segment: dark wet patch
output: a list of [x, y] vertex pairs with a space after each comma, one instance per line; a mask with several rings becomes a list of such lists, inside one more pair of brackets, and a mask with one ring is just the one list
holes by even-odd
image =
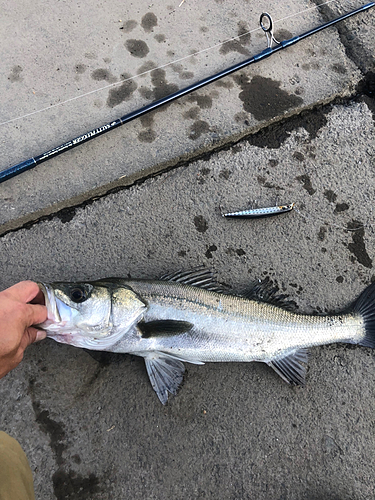
[[313, 195], [316, 191], [317, 190], [313, 188], [312, 185], [310, 177], [306, 174], [296, 177], [296, 180], [300, 181], [302, 183], [302, 187], [310, 194], [308, 195]]
[[336, 201], [337, 197], [337, 195], [331, 190], [325, 190], [324, 193], [325, 198], [330, 202], [332, 203]]
[[149, 33], [149, 32], [153, 31], [153, 28], [158, 25], [157, 20], [157, 18], [155, 14], [151, 12], [148, 12], [143, 16], [141, 21], [141, 25], [145, 32]]
[[172, 64], [172, 69], [179, 75], [180, 79], [186, 80], [194, 77], [194, 73], [189, 71], [185, 71], [182, 65], [180, 64]]
[[185, 99], [189, 102], [194, 102], [202, 109], [210, 109], [212, 106], [212, 98], [208, 95], [199, 95], [195, 93], [191, 94]]
[[112, 89], [110, 89], [109, 94], [107, 100], [107, 106], [112, 108], [131, 98], [132, 95], [137, 88], [137, 85], [133, 79], [128, 79], [132, 76], [127, 74], [122, 74], [121, 78], [125, 80], [122, 84]]
[[188, 137], [192, 140], [196, 140], [201, 137], [201, 135], [209, 132], [210, 130], [209, 124], [205, 121], [201, 120], [197, 120], [191, 125], [190, 130]]
[[89, 500], [97, 498], [96, 494], [101, 493], [103, 489], [99, 487], [99, 481], [98, 477], [91, 473], [86, 478], [70, 469], [68, 473], [60, 469], [59, 469], [53, 474], [52, 478], [54, 491], [57, 500]]
[[153, 99], [157, 100], [162, 98], [177, 91], [178, 90], [178, 86], [174, 84], [167, 83], [166, 78], [166, 72], [162, 69], [156, 69], [151, 72], [151, 82], [154, 86], [153, 93]]
[[342, 203], [340, 204], [336, 204], [334, 211], [335, 214], [340, 213], [349, 209], [349, 205], [346, 203]]
[[125, 42], [125, 46], [126, 48], [132, 56], [139, 58], [144, 58], [149, 53], [149, 49], [147, 45], [143, 40], [135, 39], [130, 39]]
[[318, 240], [323, 241], [324, 241], [325, 237], [326, 237], [327, 229], [325, 226], [321, 226], [318, 234]]
[[243, 74], [232, 77], [242, 90], [238, 96], [243, 103], [243, 107], [245, 111], [252, 114], [258, 121], [270, 119], [283, 113], [286, 111], [303, 103], [303, 99], [293, 94], [289, 94], [284, 90], [280, 89], [281, 82], [277, 81], [257, 75], [253, 77], [250, 82], [248, 76]]
[[185, 250], [181, 250], [178, 252], [178, 255], [179, 257], [183, 257], [187, 255], [187, 252]]
[[143, 98], [148, 99], [146, 100], [151, 100], [153, 96], [153, 92], [152, 89], [145, 87], [141, 87], [139, 90], [139, 92]]
[[338, 63], [331, 65], [331, 69], [335, 72], [339, 74], [344, 75], [347, 73], [347, 70], [345, 66], [339, 63]]
[[293, 37], [293, 34], [289, 31], [285, 29], [280, 29], [275, 32], [275, 38], [280, 42], [286, 40], [287, 40]]
[[80, 63], [75, 65], [75, 72], [78, 74], [82, 74], [86, 71], [87, 67], [86, 65]]
[[213, 258], [212, 252], [218, 251], [217, 250], [217, 246], [213, 244], [208, 247], [206, 252], [205, 255], [207, 259], [209, 259]]
[[142, 131], [138, 134], [138, 138], [141, 142], [148, 143], [155, 141], [157, 134], [152, 129], [148, 129], [143, 131]]
[[123, 25], [123, 27], [119, 29], [123, 29], [125, 33], [128, 33], [132, 31], [137, 25], [138, 24], [137, 21], [133, 20], [127, 20]]
[[338, 276], [337, 275], [336, 280], [338, 283], [343, 283], [344, 280], [343, 276]]
[[67, 223], [69, 222], [75, 217], [76, 213], [76, 208], [74, 207], [71, 207], [64, 209], [56, 213], [56, 217], [60, 219], [62, 223]]
[[251, 55], [248, 49], [243, 46], [250, 42], [252, 34], [248, 33], [249, 29], [244, 21], [239, 21], [237, 35], [240, 37], [237, 39], [228, 41], [223, 43], [220, 49], [220, 54], [224, 55], [230, 52], [237, 52], [243, 55]]
[[210, 29], [206, 26], [202, 26], [199, 28], [202, 33], [207, 33], [209, 30]]
[[301, 152], [295, 151], [292, 156], [297, 160], [301, 162], [305, 160], [305, 158], [303, 154]]
[[271, 149], [275, 149], [280, 148], [290, 135], [292, 131], [302, 127], [309, 133], [311, 139], [316, 138], [320, 129], [326, 125], [327, 121], [326, 115], [329, 111], [329, 108], [323, 108], [312, 111], [304, 111], [298, 115], [294, 116], [282, 121], [282, 123], [271, 125], [257, 133], [251, 135], [246, 138], [249, 144], [259, 147], [265, 147]]
[[12, 83], [21, 81], [24, 79], [20, 76], [23, 69], [20, 65], [15, 65], [12, 69], [10, 74], [8, 77], [8, 81], [9, 79]]
[[271, 183], [267, 181], [265, 177], [260, 175], [258, 175], [257, 178], [258, 183], [266, 188], [281, 190], [283, 190], [285, 189], [281, 187]]
[[233, 88], [234, 85], [233, 82], [227, 79], [222, 79], [224, 80], [219, 80], [214, 84], [218, 87], [229, 89]]
[[322, 247], [321, 250], [322, 253], [326, 253], [327, 251], [328, 250], [324, 247]]
[[137, 73], [138, 75], [143, 73], [148, 72], [152, 70], [156, 67], [155, 63], [151, 61], [147, 61], [138, 68]]
[[77, 464], [79, 464], [77, 465], [81, 464], [82, 461], [79, 455], [77, 454], [76, 454], [72, 456], [72, 460]]
[[198, 107], [193, 107], [183, 113], [183, 117], [186, 119], [195, 119], [199, 116], [200, 110], [200, 108]]
[[240, 256], [246, 255], [246, 253], [243, 249], [239, 248], [241, 249], [236, 249], [236, 253], [239, 257]]
[[275, 159], [269, 159], [268, 163], [269, 163], [270, 166], [274, 168], [275, 167], [279, 164], [279, 161]]
[[159, 43], [165, 42], [166, 40], [166, 36], [163, 34], [158, 34], [154, 36], [154, 39]]
[[355, 257], [359, 263], [368, 268], [372, 268], [372, 261], [367, 252], [365, 247], [364, 236], [364, 228], [362, 222], [355, 220], [353, 220], [347, 224], [347, 228], [353, 232], [351, 232], [352, 238], [352, 243], [348, 243], [348, 248]]
[[202, 215], [199, 215], [194, 217], [194, 223], [197, 231], [201, 233], [203, 233], [207, 231], [208, 227], [207, 221], [205, 219]]
[[232, 174], [232, 171], [228, 169], [224, 169], [219, 173], [219, 177], [226, 180], [230, 180], [229, 179]]
[[110, 71], [104, 68], [100, 68], [95, 70], [91, 73], [91, 76], [94, 80], [99, 81], [106, 81], [110, 83], [113, 83], [117, 81], [117, 78], [113, 75], [112, 75]]

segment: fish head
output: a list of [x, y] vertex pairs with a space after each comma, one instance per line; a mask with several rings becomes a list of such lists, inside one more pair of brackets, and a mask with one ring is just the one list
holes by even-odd
[[146, 305], [129, 287], [114, 283], [101, 281], [90, 283], [81, 282], [77, 283], [56, 282], [51, 284], [37, 283], [43, 293], [47, 312], [47, 321], [37, 326], [47, 331], [47, 336], [59, 342], [90, 349], [103, 350], [112, 345], [128, 331], [141, 316]]

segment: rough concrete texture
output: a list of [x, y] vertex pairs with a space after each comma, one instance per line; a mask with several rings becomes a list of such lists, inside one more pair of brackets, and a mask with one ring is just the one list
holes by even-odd
[[[150, 386], [142, 359], [126, 355], [107, 356], [99, 363], [82, 350], [47, 340], [28, 349], [23, 363], [0, 383], [1, 408], [0, 427], [19, 439], [29, 457], [34, 474], [37, 498], [78, 499], [150, 499], [181, 498], [293, 500], [362, 500], [372, 498], [375, 484], [373, 475], [375, 372], [374, 350], [344, 345], [335, 345], [311, 349], [306, 388], [290, 388], [269, 368], [257, 363], [188, 365], [184, 382], [177, 395], [163, 408]], [[365, 100], [359, 99], [347, 104], [327, 106], [295, 120], [288, 120], [234, 146], [71, 211], [0, 237], [1, 289], [22, 279], [51, 280], [84, 280], [108, 276], [157, 277], [168, 271], [190, 268], [202, 264], [217, 270], [219, 280], [241, 290], [253, 280], [267, 276], [295, 301], [299, 311], [322, 313], [347, 307], [374, 278], [373, 268], [375, 237], [373, 225], [375, 149], [374, 117]], [[295, 202], [297, 210], [276, 218], [238, 221], [221, 218], [220, 209], [233, 209]]]
[[[0, 166], [4, 168], [41, 153], [176, 90], [197, 81], [263, 50], [267, 42], [258, 25], [259, 15], [264, 9], [263, 2], [235, 0], [230, 2], [188, 0], [178, 7], [178, 1], [151, 3], [145, 0], [124, 3], [117, 0], [94, 4], [87, 0], [80, 2], [57, 2], [52, 9], [48, 2], [19, 0], [11, 4], [1, 2], [2, 15], [0, 25], [2, 32], [0, 90], [2, 104], [0, 154]], [[257, 130], [272, 122], [335, 98], [353, 93], [362, 76], [361, 72], [373, 65], [373, 37], [368, 36], [375, 15], [373, 11], [359, 15], [355, 21], [347, 21], [339, 28], [331, 28], [262, 62], [201, 90], [173, 104], [70, 151], [2, 184], [0, 191], [0, 229], [2, 233], [41, 216], [81, 202], [118, 185], [129, 185], [135, 180]], [[276, 37], [281, 40], [296, 35], [322, 23], [329, 16], [334, 17], [347, 7], [330, 3], [330, 12], [319, 12], [310, 1], [303, 0], [287, 5], [271, 0], [266, 6], [276, 21]], [[361, 51], [361, 61], [348, 55], [347, 46], [353, 42], [341, 34], [346, 25], [355, 38], [356, 55]], [[225, 44], [220, 43], [238, 35], [242, 36]], [[6, 122], [25, 115], [22, 120]]]

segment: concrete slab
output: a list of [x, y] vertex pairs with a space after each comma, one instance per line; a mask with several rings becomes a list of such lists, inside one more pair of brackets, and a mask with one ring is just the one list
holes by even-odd
[[[26, 450], [34, 472], [37, 498], [80, 499], [146, 498], [155, 500], [172, 498], [316, 500], [320, 499], [365, 500], [373, 495], [374, 399], [375, 356], [373, 350], [340, 345], [312, 349], [306, 388], [290, 388], [267, 367], [257, 364], [208, 364], [204, 366], [189, 366], [181, 391], [164, 407], [159, 403], [149, 383], [142, 360], [125, 355], [94, 361], [86, 352], [48, 340], [29, 348], [22, 365], [0, 382], [0, 427], [18, 438]], [[71, 220], [55, 218], [0, 237], [0, 289], [26, 278], [45, 280], [82, 280], [108, 276], [157, 277], [167, 271], [190, 268], [202, 264], [216, 269], [220, 280], [241, 289], [255, 279], [269, 276], [305, 312], [326, 312], [348, 306], [374, 278], [375, 231], [373, 226], [375, 147], [375, 127], [372, 113], [364, 102], [323, 108], [319, 127], [315, 114], [308, 115], [305, 126], [264, 133], [250, 141], [242, 141], [232, 148], [99, 200], [71, 214]], [[226, 209], [246, 208], [251, 204], [265, 206], [295, 201], [297, 210], [277, 218], [231, 222], [221, 217], [219, 205]]]
[[[60, 2], [52, 9], [42, 0], [32, 3], [19, 0], [11, 7], [3, 1], [0, 27], [2, 34], [0, 85], [2, 107], [0, 153], [0, 165], [4, 168], [41, 153], [137, 108], [171, 91], [201, 79], [262, 50], [265, 46], [265, 36], [258, 28], [259, 16], [265, 6], [258, 1], [249, 3], [238, 0], [227, 2], [188, 0], [178, 7], [178, 0], [156, 4], [143, 0], [125, 4], [116, 0], [95, 5], [86, 0], [75, 4]], [[337, 30], [332, 28], [234, 76], [185, 98], [153, 115], [127, 125], [48, 162], [0, 186], [0, 229], [2, 233], [66, 206], [74, 205], [119, 185], [129, 185], [138, 179], [259, 129], [272, 122], [352, 92], [361, 78], [361, 73], [346, 54]], [[266, 6], [278, 22], [275, 36], [284, 39], [322, 23], [323, 17], [310, 1], [302, 0], [292, 5], [285, 5], [273, 0]], [[223, 41], [249, 31], [253, 32], [222, 46]], [[359, 16], [373, 23], [374, 13]], [[372, 47], [368, 36], [363, 43]], [[23, 120], [9, 121], [21, 116]]]

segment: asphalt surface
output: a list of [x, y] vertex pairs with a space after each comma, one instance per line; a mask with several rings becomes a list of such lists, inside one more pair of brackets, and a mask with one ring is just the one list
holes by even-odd
[[[217, 271], [218, 280], [241, 292], [255, 280], [269, 277], [282, 293], [287, 293], [299, 312], [322, 314], [347, 308], [375, 277], [373, 269], [375, 238], [373, 225], [375, 149], [374, 42], [369, 35], [374, 25], [374, 10], [346, 23], [271, 60], [242, 72], [248, 94], [259, 77], [268, 115], [258, 121], [256, 108], [246, 110], [240, 96], [245, 90], [232, 78], [233, 86], [201, 92], [211, 98], [212, 106], [204, 108], [203, 100], [172, 105], [154, 117], [155, 141], [145, 143], [136, 138], [146, 127], [139, 123], [76, 149], [0, 186], [4, 209], [0, 242], [1, 290], [22, 279], [78, 281], [112, 276], [156, 278], [169, 271], [204, 265]], [[28, 348], [23, 363], [0, 382], [0, 428], [17, 438], [25, 449], [33, 471], [37, 499], [158, 499], [171, 498], [313, 500], [372, 499], [375, 484], [373, 478], [375, 353], [370, 349], [339, 344], [311, 349], [305, 388], [288, 387], [269, 367], [257, 363], [189, 365], [180, 391], [163, 408], [148, 381], [143, 359], [127, 355], [104, 355], [96, 361], [86, 351], [47, 340]], [[100, 29], [113, 19], [119, 32], [94, 51], [99, 59], [84, 59], [90, 68], [77, 74], [86, 93], [92, 89], [90, 73], [103, 66], [102, 60], [131, 38], [144, 40], [158, 66], [168, 54], [155, 36], [168, 33], [181, 53], [210, 46], [236, 33], [240, 21], [256, 19], [262, 5], [186, 0], [181, 6], [140, 3], [125, 6], [111, 2], [72, 19], [79, 24], [74, 29], [67, 24], [59, 33], [72, 40], [68, 48], [52, 52], [67, 71], [82, 61], [74, 50], [89, 54], [83, 40], [104, 36]], [[4, 166], [26, 158], [29, 145], [35, 154], [54, 145], [58, 128], [66, 139], [111, 118], [116, 109], [104, 104], [111, 90], [105, 90], [98, 109], [78, 98], [72, 109], [63, 105], [30, 118], [28, 139], [20, 123], [7, 124], [1, 141]], [[53, 101], [52, 95], [62, 101], [78, 90], [67, 76], [50, 89], [49, 51], [43, 52], [43, 40], [37, 37], [39, 58], [35, 59], [24, 50], [23, 39], [10, 48], [22, 56], [23, 80], [17, 80], [11, 55], [3, 56], [3, 82], [13, 70], [15, 81], [8, 80], [2, 100], [6, 119], [23, 114], [32, 101], [13, 86], [19, 84], [31, 89], [34, 77], [39, 108]], [[272, 205], [296, 202], [295, 210], [279, 217], [257, 220], [227, 220], [220, 211]], [[353, 2], [335, 2], [293, 19], [293, 33], [359, 6]], [[30, 26], [47, 4], [18, 2], [0, 22], [2, 28], [22, 30], [16, 22]], [[220, 68], [225, 56], [245, 57], [237, 50], [195, 62], [194, 80]], [[59, 18], [68, 24], [68, 3], [57, 4], [43, 19], [45, 38]], [[289, 97], [300, 97], [290, 89], [296, 85], [304, 89], [303, 98], [282, 112], [271, 96], [282, 87]], [[275, 4], [267, 8], [276, 20], [314, 5], [300, 2], [293, 6]], [[208, 122], [210, 130], [194, 140], [185, 137], [195, 119]], [[140, 105], [142, 96], [137, 89], [125, 103], [130, 108]], [[264, 40], [253, 35], [245, 49], [254, 52]], [[129, 151], [119, 138], [133, 134]], [[86, 119], [75, 128], [76, 115]], [[182, 84], [168, 75], [168, 84]], [[128, 71], [135, 74], [141, 60]], [[163, 13], [168, 22], [161, 30]], [[306, 80], [296, 84], [295, 75]], [[48, 112], [60, 117], [46, 119]], [[194, 118], [181, 119], [183, 112]]]

